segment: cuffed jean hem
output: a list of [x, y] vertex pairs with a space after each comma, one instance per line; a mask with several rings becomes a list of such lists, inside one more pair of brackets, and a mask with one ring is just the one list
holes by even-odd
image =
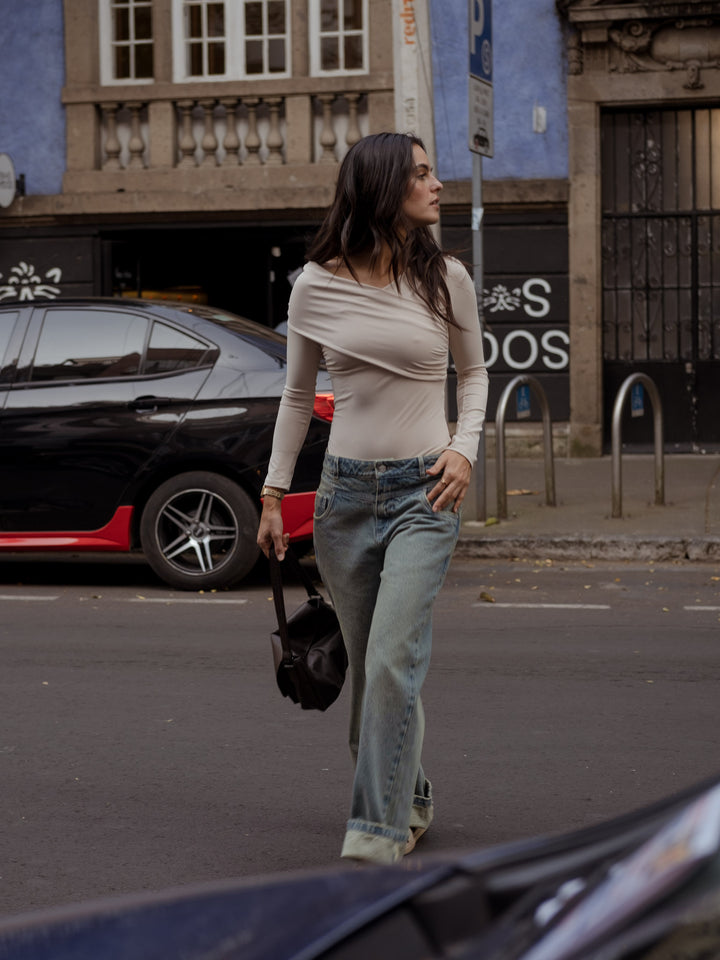
[[424, 830], [428, 829], [433, 819], [434, 811], [432, 796], [432, 788], [429, 780], [425, 780], [425, 796], [414, 795], [409, 825], [411, 829], [420, 828]]
[[380, 824], [370, 823], [365, 821], [351, 820], [348, 825], [341, 853], [341, 858], [357, 859], [382, 864], [390, 864], [395, 863], [402, 859], [408, 839], [407, 835], [397, 840], [398, 832]]

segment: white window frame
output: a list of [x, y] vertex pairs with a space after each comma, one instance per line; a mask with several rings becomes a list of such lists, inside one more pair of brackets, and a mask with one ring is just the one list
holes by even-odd
[[[339, 31], [321, 33], [320, 26], [321, 0], [309, 0], [310, 72], [312, 76], [341, 76], [364, 75], [369, 72], [369, 7], [368, 0], [362, 0], [363, 40], [363, 67], [351, 69], [342, 68], [331, 70], [321, 69], [321, 39], [328, 35], [337, 35], [341, 41], [345, 34], [344, 26], [339, 23]], [[342, 42], [340, 48], [342, 52]]]
[[[114, 65], [115, 61], [114, 52], [113, 19], [111, 11], [112, 0], [98, 0], [98, 14], [100, 57], [100, 81], [102, 86], [117, 85], [145, 85], [154, 83], [154, 77], [144, 78], [115, 78], [114, 73]], [[152, 13], [153, 34], [152, 41], [154, 48], [157, 25], [154, 6], [152, 3], [148, 3]], [[132, 29], [132, 16], [131, 19], [131, 31]], [[130, 6], [132, 10], [132, 1]]]
[[[214, 2], [223, 2], [225, 9], [225, 29], [226, 45], [225, 74], [202, 76], [188, 75], [186, 68], [187, 61], [184, 11], [187, 0], [173, 0], [172, 13], [173, 57], [173, 79], [175, 83], [198, 83], [233, 80], [261, 80], [286, 78], [291, 76], [291, 51], [292, 47], [291, 12], [290, 0], [284, 0], [286, 31], [284, 35], [285, 43], [286, 67], [283, 72], [272, 72], [247, 74], [245, 67], [245, 0], [214, 0]], [[266, 34], [261, 38], [248, 38], [268, 40], [270, 36]], [[263, 17], [267, 17], [264, 9]]]

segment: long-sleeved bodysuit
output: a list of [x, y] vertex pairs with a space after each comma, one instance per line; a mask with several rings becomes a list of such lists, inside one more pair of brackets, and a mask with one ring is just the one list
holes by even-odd
[[[335, 456], [367, 460], [396, 459], [435, 454], [448, 447], [475, 463], [487, 398], [487, 380], [474, 286], [461, 262], [447, 258], [447, 283], [454, 311], [455, 325], [437, 319], [404, 279], [381, 288], [338, 276], [316, 263], [309, 262], [293, 288], [289, 306], [287, 379], [275, 430], [273, 449], [266, 484], [289, 490], [297, 457], [305, 436], [313, 408], [317, 371], [323, 359], [333, 383], [335, 407], [328, 449]], [[449, 349], [457, 372], [458, 421], [454, 437], [450, 437], [445, 412], [445, 390]]]

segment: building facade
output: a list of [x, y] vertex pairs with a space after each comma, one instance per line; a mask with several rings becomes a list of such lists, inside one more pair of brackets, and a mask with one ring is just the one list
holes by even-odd
[[720, 140], [720, 3], [701, 0], [610, 3], [605, 0], [559, 0], [559, 9], [568, 22], [569, 201], [571, 354], [571, 437], [576, 450], [598, 451], [607, 435], [616, 388], [630, 372], [645, 372], [655, 381], [663, 399], [666, 437], [672, 449], [701, 450], [720, 443]]
[[[443, 183], [442, 244], [472, 264], [472, 156], [468, 147], [468, 0], [63, 0], [30, 0], [15, 6], [0, 38], [0, 82], [13, 96], [0, 98], [0, 152], [11, 156], [26, 190], [0, 211], [0, 301], [68, 295], [151, 295], [205, 300], [273, 326], [283, 319], [294, 273], [302, 264], [305, 243], [332, 195], [337, 163], [360, 135], [385, 129], [413, 130], [424, 137]], [[720, 371], [720, 0], [526, 0], [500, 5], [493, 9], [494, 158], [483, 160], [483, 305], [485, 347], [491, 374], [490, 421], [502, 389], [518, 372], [536, 376], [549, 399], [558, 451], [593, 456], [608, 448], [613, 401], [627, 374], [642, 371], [655, 379], [663, 399], [668, 449], [697, 451], [720, 443], [717, 378]], [[511, 450], [539, 449], [540, 427], [534, 410], [529, 422], [508, 424]], [[651, 442], [647, 417], [631, 421], [624, 436], [631, 444]]]
[[33, 296], [39, 287], [59, 287], [63, 295], [139, 294], [196, 297], [273, 325], [284, 316], [293, 271], [302, 265], [305, 237], [332, 196], [335, 166], [350, 144], [369, 131], [395, 126], [392, 9], [387, 0], [310, 0], [302, 3], [278, 0], [32, 0], [14, 10], [3, 38], [3, 75], [17, 93], [12, 105], [5, 99], [0, 118], [1, 151], [11, 154], [27, 191], [0, 215], [0, 297]]

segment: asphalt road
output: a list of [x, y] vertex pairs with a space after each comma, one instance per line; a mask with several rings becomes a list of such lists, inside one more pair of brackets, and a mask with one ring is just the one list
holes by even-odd
[[[229, 593], [181, 594], [160, 585], [142, 563], [107, 560], [75, 561], [20, 558], [0, 563], [0, 911], [4, 915], [113, 894], [336, 863], [345, 821], [351, 771], [345, 744], [347, 694], [322, 716], [302, 711], [280, 696], [273, 683], [268, 636], [274, 619], [268, 585], [260, 577]], [[436, 821], [415, 856], [574, 829], [629, 811], [720, 771], [720, 565], [505, 562], [455, 560], [436, 607], [433, 663], [424, 694], [427, 722], [425, 764], [436, 791]]]

